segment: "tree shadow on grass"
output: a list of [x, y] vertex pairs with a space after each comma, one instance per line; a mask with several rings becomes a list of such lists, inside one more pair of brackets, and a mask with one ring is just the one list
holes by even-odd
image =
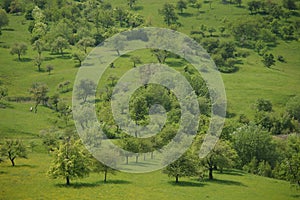
[[131, 182], [123, 180], [109, 180], [106, 182], [102, 181], [98, 181], [93, 183], [88, 183], [76, 182], [72, 183], [72, 181], [70, 185], [66, 185], [65, 183], [61, 183], [55, 184], [56, 187], [73, 188], [77, 189], [84, 188], [90, 188], [97, 187], [102, 185], [111, 184], [130, 184]]
[[34, 60], [30, 58], [22, 58], [21, 56], [20, 60], [17, 58], [14, 59], [14, 61], [19, 62], [31, 62]]
[[179, 13], [178, 15], [182, 17], [192, 17], [194, 15], [190, 13]]
[[245, 174], [245, 172], [232, 170], [224, 170], [222, 174], [230, 175], [237, 176], [244, 176]]
[[299, 199], [300, 198], [300, 194], [295, 194], [291, 195], [292, 198]]
[[215, 183], [223, 185], [231, 185], [240, 186], [247, 187], [246, 185], [240, 182], [236, 181], [228, 180], [215, 179], [211, 180], [206, 180], [212, 183]]
[[177, 183], [174, 181], [170, 181], [168, 182], [170, 185], [184, 187], [203, 187], [205, 184], [202, 182], [196, 182], [182, 181], [178, 180], [180, 181]]
[[0, 171], [0, 175], [3, 174], [7, 174], [7, 172], [5, 171]]
[[21, 164], [18, 165], [17, 163], [14, 167], [15, 168], [25, 168], [23, 167], [32, 168], [37, 168], [37, 165]]

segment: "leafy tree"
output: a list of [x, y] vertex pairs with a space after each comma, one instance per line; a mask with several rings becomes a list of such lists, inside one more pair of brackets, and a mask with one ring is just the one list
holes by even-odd
[[257, 159], [258, 163], [262, 161], [266, 161], [273, 166], [275, 165], [276, 159], [277, 154], [275, 149], [275, 145], [272, 140], [272, 136], [266, 131], [265, 131], [260, 127], [252, 123], [248, 124], [250, 125], [245, 125], [239, 128], [234, 132], [233, 137], [233, 143], [235, 150], [236, 150], [241, 161], [241, 166], [248, 164], [254, 157]]
[[268, 68], [272, 66], [273, 65], [275, 65], [275, 61], [276, 62], [274, 58], [274, 55], [272, 53], [268, 54], [266, 54], [268, 53], [264, 54], [263, 59], [263, 61], [262, 61], [267, 68], [268, 66]]
[[76, 89], [76, 95], [78, 99], [82, 99], [84, 103], [85, 103], [88, 97], [89, 96], [95, 94], [96, 86], [96, 84], [92, 81], [87, 79], [83, 79], [83, 81], [82, 79]]
[[41, 39], [37, 40], [33, 43], [33, 50], [37, 51], [39, 57], [41, 58], [42, 51], [45, 50], [45, 42]]
[[53, 178], [64, 178], [66, 181], [66, 185], [70, 185], [70, 180], [73, 178], [81, 178], [86, 176], [89, 175], [90, 170], [89, 167], [89, 161], [87, 157], [86, 153], [80, 143], [80, 140], [75, 141], [74, 139], [70, 138], [69, 138], [61, 144], [59, 148], [55, 151], [55, 157], [53, 162], [52, 163], [48, 172], [49, 176]]
[[0, 100], [8, 95], [8, 91], [6, 87], [0, 86]]
[[272, 105], [271, 101], [264, 99], [261, 98], [257, 99], [257, 100], [255, 104], [255, 107], [256, 111], [261, 112], [259, 111], [270, 112], [272, 111]]
[[214, 32], [216, 32], [216, 29], [214, 27], [210, 27], [208, 30], [209, 34], [210, 32], [210, 37], [212, 37]]
[[15, 166], [15, 159], [18, 158], [27, 158], [27, 155], [26, 148], [22, 141], [17, 139], [18, 140], [6, 140], [4, 145], [1, 148], [1, 156], [4, 156], [8, 158], [11, 162], [12, 166]]
[[175, 177], [175, 182], [177, 183], [179, 182], [179, 178], [182, 177], [192, 176], [197, 174], [197, 164], [195, 163], [195, 159], [190, 156], [191, 155], [185, 154], [178, 159], [172, 163], [167, 166], [162, 172], [168, 174], [168, 176], [173, 177]]
[[[101, 156], [101, 161], [99, 161], [93, 158], [93, 171], [99, 173], [104, 173], [104, 182], [107, 182], [107, 174], [110, 173], [114, 175], [116, 172], [116, 170], [110, 166], [112, 166], [116, 167], [116, 161], [112, 155], [113, 155], [112, 152], [102, 152], [100, 156]], [[106, 164], [110, 165], [108, 167]], [[104, 163], [100, 162], [103, 161]]]
[[187, 9], [187, 2], [183, 0], [178, 0], [180, 1], [177, 1], [176, 7], [179, 11], [180, 10], [181, 13], [183, 13], [183, 10], [186, 9]]
[[81, 66], [82, 62], [86, 58], [86, 54], [84, 54], [84, 53], [80, 51], [77, 51], [73, 53], [73, 59], [79, 62], [79, 64], [77, 65]]
[[72, 110], [71, 110], [70, 106], [68, 106], [65, 102], [61, 101], [59, 103], [58, 101], [57, 108], [58, 113], [59, 111], [59, 115], [58, 117], [64, 121], [66, 126], [67, 126], [69, 121], [72, 114]]
[[38, 71], [40, 72], [41, 71], [41, 67], [43, 60], [44, 59], [39, 56], [38, 56], [36, 57], [35, 57], [34, 61], [34, 65], [38, 67]]
[[287, 112], [294, 118], [299, 121], [300, 121], [300, 96], [299, 95], [292, 98], [287, 102], [286, 107]]
[[254, 12], [258, 12], [261, 7], [261, 2], [259, 1], [254, 1], [256, 0], [248, 2], [248, 8], [251, 13], [252, 15], [253, 13]]
[[212, 180], [213, 178], [213, 170], [218, 169], [218, 167], [222, 173], [223, 168], [226, 168], [233, 167], [236, 159], [237, 159], [237, 152], [232, 148], [230, 143], [227, 141], [223, 140], [219, 140], [215, 147], [214, 148], [205, 158], [201, 159], [200, 163], [206, 168], [208, 169], [209, 173], [209, 179]]
[[1, 36], [1, 31], [2, 27], [7, 26], [9, 22], [9, 20], [5, 10], [0, 8], [0, 34]]
[[146, 98], [142, 96], [138, 96], [131, 101], [130, 106], [131, 113], [131, 117], [135, 122], [137, 124], [141, 123], [142, 121], [146, 120], [146, 117], [148, 113], [148, 108]]
[[127, 0], [128, 2], [128, 4], [131, 10], [133, 7], [135, 3], [136, 5], [136, 0]]
[[119, 21], [120, 28], [121, 27], [123, 27], [123, 24], [128, 14], [127, 10], [123, 9], [125, 8], [120, 7], [116, 7], [114, 10], [114, 15], [117, 21]]
[[61, 54], [63, 56], [64, 53], [63, 50], [69, 48], [69, 42], [65, 39], [62, 37], [60, 36], [54, 40], [51, 46], [51, 50], [52, 52], [56, 52]]
[[51, 65], [47, 65], [46, 68], [47, 73], [48, 71], [48, 75], [50, 75], [52, 70], [55, 68]]
[[27, 45], [24, 43], [15, 43], [12, 47], [10, 53], [13, 55], [17, 54], [18, 55], [18, 59], [20, 62], [21, 58], [21, 55], [25, 55], [27, 50]]
[[82, 49], [85, 53], [86, 55], [87, 51], [87, 47], [91, 47], [94, 46], [95, 42], [95, 40], [93, 38], [89, 37], [86, 37], [82, 38], [82, 39], [78, 41], [77, 46]]
[[283, 7], [290, 10], [297, 10], [297, 8], [296, 1], [294, 0], [283, 0], [282, 3], [283, 3]]
[[153, 49], [150, 51], [154, 54], [152, 55], [155, 55], [159, 63], [165, 63], [165, 61], [170, 54], [168, 51], [159, 49]]
[[159, 14], [162, 15], [163, 15], [165, 23], [169, 26], [172, 24], [177, 22], [178, 18], [175, 12], [175, 9], [173, 4], [166, 3], [162, 6], [164, 7], [160, 10], [159, 9]]
[[141, 58], [138, 56], [131, 56], [130, 60], [133, 62], [133, 67], [136, 67], [136, 64], [141, 64], [142, 62], [141, 63]]
[[242, 1], [243, 0], [235, 0], [235, 3], [238, 4], [239, 7], [241, 7]]
[[198, 1], [197, 1], [194, 6], [198, 11], [199, 13], [201, 6], [202, 8], [202, 3]]
[[37, 107], [41, 102], [46, 100], [47, 98], [48, 86], [46, 84], [42, 83], [34, 83], [29, 90], [29, 93], [33, 95], [33, 99], [35, 100], [35, 105], [34, 110], [35, 108], [35, 114], [37, 111]]
[[68, 86], [72, 83], [68, 80], [67, 80], [65, 81], [64, 81], [58, 84], [58, 87], [57, 87], [60, 91], [60, 93], [68, 92], [69, 91], [69, 87]]

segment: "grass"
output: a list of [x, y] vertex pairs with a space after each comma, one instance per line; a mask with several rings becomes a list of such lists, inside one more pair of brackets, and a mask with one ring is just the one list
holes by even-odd
[[291, 200], [299, 198], [300, 192], [291, 188], [288, 182], [256, 176], [250, 175], [240, 171], [225, 171], [224, 174], [215, 173], [215, 180], [211, 181], [205, 180], [200, 182], [195, 178], [181, 178], [179, 184], [174, 183], [174, 178], [170, 178], [159, 171], [143, 174], [135, 174], [135, 175], [119, 172], [115, 175], [108, 174], [108, 183], [103, 183], [103, 174], [92, 173], [89, 177], [78, 180], [71, 180], [71, 186], [65, 186], [64, 180], [60, 179], [56, 180], [52, 180], [46, 176], [47, 171], [52, 158], [48, 155], [34, 152], [29, 155], [29, 159], [16, 159], [16, 167], [11, 167], [9, 161], [0, 165], [0, 199], [64, 199], [115, 199], [174, 199], [178, 200], [183, 199], [222, 199], [226, 200], [237, 199], [254, 199]]

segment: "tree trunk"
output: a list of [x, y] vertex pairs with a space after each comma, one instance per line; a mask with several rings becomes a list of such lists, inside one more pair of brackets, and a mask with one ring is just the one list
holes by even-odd
[[19, 52], [18, 57], [19, 62], [21, 59], [21, 54]]
[[105, 170], [104, 175], [104, 181], [106, 184], [107, 178], [107, 170]]
[[126, 156], [126, 163], [128, 166], [128, 156]]
[[139, 155], [137, 153], [136, 155], [136, 163], [138, 163], [138, 159]]
[[10, 160], [13, 167], [15, 166], [15, 164], [14, 159], [16, 158], [14, 158], [10, 159]]
[[151, 153], [151, 159], [155, 158], [154, 157], [154, 155], [152, 151]]
[[146, 159], [146, 153], [144, 153], [144, 162]]
[[213, 167], [210, 167], [209, 170], [209, 180], [212, 180], [213, 178]]
[[176, 183], [180, 182], [179, 181], [179, 175], [177, 173], [176, 178]]
[[66, 178], [66, 185], [70, 185], [70, 180], [68, 175]]

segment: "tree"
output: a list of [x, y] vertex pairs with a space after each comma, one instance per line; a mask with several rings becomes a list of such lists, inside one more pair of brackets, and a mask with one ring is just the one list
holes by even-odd
[[267, 68], [268, 66], [268, 68], [272, 66], [273, 65], [275, 65], [275, 61], [276, 62], [274, 58], [274, 55], [272, 53], [268, 54], [266, 54], [268, 53], [264, 54], [263, 59], [263, 61], [262, 61]]
[[127, 0], [128, 2], [128, 4], [131, 10], [133, 7], [135, 3], [136, 5], [136, 0]]
[[136, 64], [141, 64], [142, 62], [141, 63], [141, 58], [138, 56], [131, 56], [130, 59], [133, 63], [133, 67], [136, 67]]
[[89, 161], [87, 157], [87, 155], [82, 146], [80, 143], [80, 140], [75, 141], [73, 138], [68, 138], [67, 140], [62, 143], [58, 149], [56, 149], [55, 153], [55, 157], [52, 163], [48, 172], [48, 175], [53, 178], [64, 178], [66, 181], [66, 185], [70, 185], [70, 180], [73, 178], [81, 178], [86, 176], [89, 175], [90, 170], [89, 167]]
[[91, 47], [94, 46], [95, 42], [95, 40], [93, 38], [89, 37], [86, 37], [82, 38], [82, 39], [78, 41], [77, 46], [82, 49], [85, 53], [86, 55], [87, 51], [87, 47]]
[[176, 7], [179, 11], [180, 9], [181, 15], [183, 13], [183, 9], [187, 9], [187, 2], [183, 0], [178, 0], [180, 1], [177, 1]]
[[83, 62], [86, 56], [83, 52], [79, 51], [77, 51], [73, 53], [73, 59], [78, 61], [80, 63], [77, 65], [81, 66], [82, 62], [82, 60]]
[[218, 142], [211, 152], [204, 158], [200, 160], [201, 165], [202, 165], [209, 170], [209, 179], [212, 180], [213, 178], [213, 170], [218, 169], [222, 172], [223, 168], [226, 168], [233, 167], [236, 159], [237, 159], [237, 152], [234, 150], [229, 142], [224, 140], [219, 140]]
[[248, 124], [250, 125], [245, 125], [239, 128], [234, 132], [233, 137], [233, 145], [238, 154], [241, 161], [241, 167], [249, 163], [254, 157], [257, 159], [258, 163], [262, 161], [267, 161], [271, 166], [275, 165], [277, 154], [275, 149], [275, 145], [272, 140], [272, 137], [269, 132], [265, 131], [260, 127], [252, 123]]
[[186, 154], [184, 154], [178, 159], [172, 163], [167, 166], [162, 172], [168, 174], [168, 176], [173, 177], [175, 177], [175, 182], [178, 183], [179, 183], [179, 179], [180, 177], [184, 177], [196, 175], [197, 171], [197, 166], [195, 162], [195, 159], [190, 156]]
[[216, 32], [216, 29], [214, 27], [210, 27], [208, 30], [209, 34], [210, 32], [210, 37], [212, 37], [214, 32]]
[[155, 55], [159, 63], [165, 63], [166, 58], [169, 56], [169, 52], [165, 50], [157, 49], [153, 49], [150, 51], [154, 54], [152, 55]]
[[45, 42], [41, 39], [36, 40], [33, 44], [33, 50], [37, 51], [39, 57], [41, 58], [42, 51], [45, 50]]
[[8, 95], [8, 91], [6, 87], [0, 86], [0, 100]]
[[257, 100], [255, 104], [255, 107], [256, 111], [261, 112], [259, 111], [267, 112], [271, 112], [272, 110], [272, 105], [271, 101], [264, 99], [261, 98], [257, 99]]
[[114, 15], [117, 21], [119, 21], [120, 27], [124, 26], [123, 25], [123, 21], [124, 22], [128, 14], [128, 11], [121, 7], [116, 7], [114, 10]]
[[238, 4], [239, 7], [241, 7], [242, 1], [243, 0], [235, 0], [235, 3]]
[[115, 169], [110, 166], [112, 166], [116, 167], [116, 161], [113, 156], [116, 156], [111, 153], [113, 152], [101, 152], [101, 155], [98, 156], [101, 156], [101, 161], [97, 160], [94, 157], [93, 160], [93, 171], [99, 173], [104, 173], [104, 177], [103, 181], [106, 182], [107, 182], [107, 175], [108, 173], [115, 174], [116, 172], [116, 170]]
[[291, 115], [291, 117], [295, 118], [296, 120], [300, 121], [300, 95], [296, 96], [292, 98], [287, 102], [286, 107], [287, 112]]
[[21, 42], [22, 43], [15, 43], [12, 47], [10, 53], [13, 55], [17, 54], [18, 55], [18, 59], [20, 62], [21, 58], [21, 55], [25, 55], [27, 50], [27, 45], [25, 43]]
[[4, 145], [1, 148], [1, 154], [2, 156], [6, 156], [11, 162], [12, 166], [15, 166], [15, 159], [18, 158], [27, 158], [27, 155], [26, 148], [22, 141], [17, 139], [18, 140], [6, 140]]
[[[131, 117], [135, 122], [136, 124], [140, 124], [141, 123], [145, 120], [148, 113], [149, 112], [146, 99], [144, 96], [138, 96], [131, 101], [130, 105]], [[136, 136], [137, 138], [137, 135]]]
[[41, 71], [41, 67], [43, 60], [44, 59], [39, 56], [38, 56], [36, 57], [35, 57], [34, 61], [34, 65], [38, 67], [38, 71], [40, 72]]
[[0, 34], [1, 36], [1, 31], [2, 27], [3, 27], [8, 25], [9, 21], [7, 14], [5, 10], [0, 8]]
[[51, 50], [52, 52], [56, 52], [61, 54], [63, 56], [64, 53], [63, 50], [69, 48], [69, 42], [65, 39], [62, 37], [60, 36], [56, 38], [53, 42], [51, 46]]
[[297, 10], [297, 8], [296, 1], [294, 0], [285, 0], [281, 1], [283, 2], [283, 7], [290, 10]]
[[47, 97], [48, 87], [46, 84], [42, 83], [34, 83], [30, 89], [29, 88], [29, 93], [33, 95], [33, 99], [35, 100], [35, 105], [34, 110], [35, 108], [35, 114], [37, 111], [37, 107], [42, 101], [46, 101]]
[[85, 103], [88, 97], [89, 96], [95, 94], [96, 86], [96, 85], [93, 81], [86, 79], [84, 79], [80, 81], [79, 85], [77, 85], [76, 90], [77, 93], [76, 94], [78, 99], [82, 99], [83, 101], [83, 103]]
[[58, 101], [57, 108], [58, 113], [59, 111], [59, 115], [58, 117], [62, 119], [65, 123], [66, 127], [68, 124], [68, 122], [72, 114], [72, 110], [71, 110], [70, 106], [68, 106], [65, 102], [61, 101], [59, 103]]
[[47, 65], [46, 68], [47, 73], [48, 71], [48, 75], [50, 75], [52, 70], [55, 68], [51, 65]]
[[175, 9], [173, 4], [165, 3], [163, 6], [162, 10], [159, 10], [159, 14], [163, 15], [165, 23], [169, 26], [172, 24], [177, 22], [178, 18], [175, 12]]

